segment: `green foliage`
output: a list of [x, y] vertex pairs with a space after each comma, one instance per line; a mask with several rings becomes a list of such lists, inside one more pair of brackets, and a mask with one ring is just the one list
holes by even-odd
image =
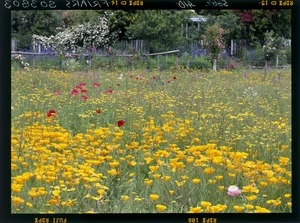
[[258, 66], [264, 66], [265, 64], [264, 50], [263, 49], [261, 46], [257, 46], [254, 50], [250, 52], [250, 51], [245, 50], [244, 55], [244, 59], [245, 65]]
[[189, 68], [201, 69], [202, 70], [207, 70], [211, 68], [211, 62], [209, 57], [201, 57], [195, 56], [197, 57], [191, 58], [191, 60], [189, 62]]
[[224, 43], [229, 43], [230, 40], [240, 38], [241, 34], [241, 25], [239, 21], [239, 18], [233, 10], [222, 10], [220, 15], [216, 17], [216, 23], [220, 25], [225, 31], [226, 29], [226, 33], [224, 33]]
[[141, 39], [149, 41], [150, 52], [160, 52], [166, 50], [176, 49], [177, 46], [183, 43], [184, 39], [181, 35], [182, 30], [181, 27], [184, 22], [185, 18], [189, 13], [183, 11], [151, 10], [146, 10], [144, 11], [138, 11], [131, 25], [127, 26], [128, 37], [131, 39]]

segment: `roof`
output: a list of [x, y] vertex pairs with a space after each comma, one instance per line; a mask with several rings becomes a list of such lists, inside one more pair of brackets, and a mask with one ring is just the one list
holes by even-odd
[[200, 22], [204, 22], [207, 21], [207, 17], [206, 17], [199, 15], [198, 16], [194, 16], [189, 18], [189, 20], [191, 20], [193, 22], [198, 22], [196, 23]]

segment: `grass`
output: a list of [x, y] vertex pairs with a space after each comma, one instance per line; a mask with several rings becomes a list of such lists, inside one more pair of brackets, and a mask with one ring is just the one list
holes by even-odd
[[[277, 70], [271, 70], [265, 80], [263, 71], [248, 71], [246, 76], [237, 71], [220, 71], [216, 73], [192, 70], [145, 71], [141, 70], [105, 72], [102, 70], [85, 73], [68, 73], [54, 70], [46, 71], [34, 70], [28, 71], [12, 70], [12, 133], [11, 164], [12, 170], [11, 183], [12, 213], [136, 213], [239, 212], [291, 212], [291, 71], [285, 70], [279, 78]], [[242, 194], [235, 197], [228, 196], [227, 189], [231, 185], [236, 185], [242, 190]], [[119, 78], [123, 72], [123, 79]]]

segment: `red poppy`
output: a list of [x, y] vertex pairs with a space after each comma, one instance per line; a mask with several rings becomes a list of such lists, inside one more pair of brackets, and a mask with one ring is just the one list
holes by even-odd
[[112, 94], [113, 92], [114, 91], [110, 88], [111, 89], [106, 90], [106, 94]]
[[82, 96], [82, 100], [84, 100], [84, 101], [88, 99], [88, 97], [84, 95]]
[[175, 77], [174, 75], [173, 80], [176, 80], [176, 76]]
[[47, 114], [48, 117], [56, 116], [56, 114], [55, 110], [52, 109], [48, 111]]
[[154, 76], [151, 78], [154, 80], [157, 78]]
[[60, 95], [60, 91], [56, 90], [54, 92], [55, 95]]
[[87, 90], [85, 89], [81, 89], [81, 93], [87, 93]]
[[117, 123], [118, 127], [120, 127], [124, 125], [125, 123], [125, 121], [123, 120], [119, 120]]
[[96, 109], [96, 113], [100, 114], [102, 112], [101, 109]]
[[99, 87], [101, 85], [99, 83], [95, 82], [93, 83], [93, 87]]
[[80, 83], [75, 87], [81, 89], [86, 85], [84, 83]]
[[72, 95], [74, 96], [78, 95], [78, 91], [75, 89], [74, 88], [71, 92]]

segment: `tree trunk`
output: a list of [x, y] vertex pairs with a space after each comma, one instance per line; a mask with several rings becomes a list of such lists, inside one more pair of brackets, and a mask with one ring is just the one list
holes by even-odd
[[266, 80], [267, 72], [268, 64], [266, 59], [265, 63], [264, 72], [264, 82]]
[[213, 71], [217, 71], [217, 59], [213, 59]]
[[279, 62], [279, 58], [277, 54], [276, 56], [276, 69], [278, 68]]

